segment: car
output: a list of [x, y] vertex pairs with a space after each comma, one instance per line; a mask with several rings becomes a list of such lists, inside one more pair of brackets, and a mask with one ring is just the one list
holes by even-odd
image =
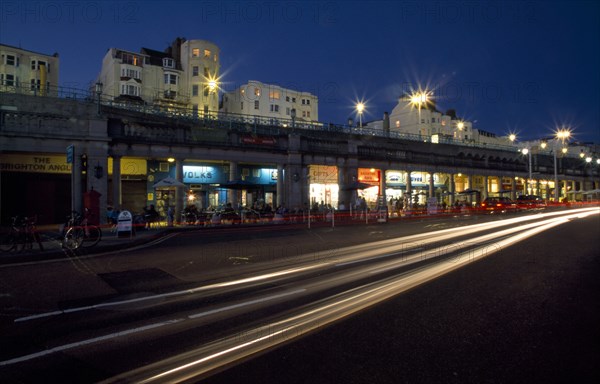
[[546, 208], [547, 204], [545, 200], [539, 196], [535, 195], [519, 195], [516, 200], [517, 208], [527, 210], [531, 209], [541, 209]]
[[489, 197], [483, 200], [481, 204], [481, 208], [483, 212], [490, 213], [501, 213], [512, 212], [516, 211], [517, 207], [516, 203], [510, 199], [506, 197]]

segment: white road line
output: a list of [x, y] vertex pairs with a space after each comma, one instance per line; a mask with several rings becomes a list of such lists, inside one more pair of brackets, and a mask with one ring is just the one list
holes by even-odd
[[280, 294], [257, 299], [240, 303], [233, 305], [204, 312], [187, 316], [191, 319], [194, 319], [225, 311], [250, 305], [264, 302], [283, 297], [293, 295], [299, 293], [306, 292], [306, 288]]
[[55, 347], [44, 351], [39, 352], [0, 362], [0, 366], [6, 366], [30, 360], [55, 353], [79, 347], [124, 336], [142, 332], [153, 329], [178, 323], [186, 319], [175, 319], [167, 321], [148, 325], [102, 336], [77, 342]]

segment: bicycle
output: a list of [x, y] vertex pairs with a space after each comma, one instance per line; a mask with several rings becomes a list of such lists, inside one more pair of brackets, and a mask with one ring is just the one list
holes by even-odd
[[42, 252], [44, 249], [40, 237], [36, 230], [35, 225], [37, 221], [35, 215], [33, 218], [17, 216], [13, 216], [12, 219], [12, 223], [11, 228], [7, 231], [3, 231], [0, 235], [0, 251], [5, 252], [9, 252], [13, 250], [22, 251], [26, 249], [30, 250], [33, 249], [33, 242], [36, 241]]
[[88, 219], [77, 212], [73, 211], [65, 227], [62, 243], [63, 248], [75, 250], [81, 247], [84, 248], [95, 246], [101, 240], [102, 232], [98, 226], [88, 223]]

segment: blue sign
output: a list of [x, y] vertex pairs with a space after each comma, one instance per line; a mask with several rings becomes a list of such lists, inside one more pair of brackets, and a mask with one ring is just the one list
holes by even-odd
[[69, 164], [73, 164], [74, 160], [74, 145], [69, 145], [67, 148], [67, 163]]

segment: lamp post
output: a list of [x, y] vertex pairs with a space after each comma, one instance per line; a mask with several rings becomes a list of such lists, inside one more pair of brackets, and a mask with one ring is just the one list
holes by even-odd
[[101, 82], [97, 82], [95, 85], [95, 91], [97, 95], [97, 114], [100, 115], [101, 113], [101, 96], [103, 89], [103, 83]]
[[528, 155], [528, 175], [529, 173], [528, 179], [526, 183], [525, 189], [526, 189], [528, 195], [534, 194], [533, 193], [533, 188], [531, 187], [532, 179], [532, 161], [531, 152], [530, 148], [526, 147], [528, 148], [523, 148], [521, 151], [523, 155]]
[[360, 102], [358, 104], [357, 102], [356, 108], [359, 118], [359, 127], [362, 128], [362, 115], [364, 111], [365, 107], [364, 103]]
[[[559, 187], [558, 183], [557, 162], [557, 145], [558, 141], [556, 140], [561, 140], [563, 147], [565, 141], [569, 138], [571, 134], [570, 130], [564, 128], [557, 131], [556, 130], [555, 137], [553, 154], [554, 156], [554, 179], [555, 189], [554, 194], [555, 202], [558, 202], [559, 198]], [[566, 148], [562, 147], [562, 153], [566, 153]]]

